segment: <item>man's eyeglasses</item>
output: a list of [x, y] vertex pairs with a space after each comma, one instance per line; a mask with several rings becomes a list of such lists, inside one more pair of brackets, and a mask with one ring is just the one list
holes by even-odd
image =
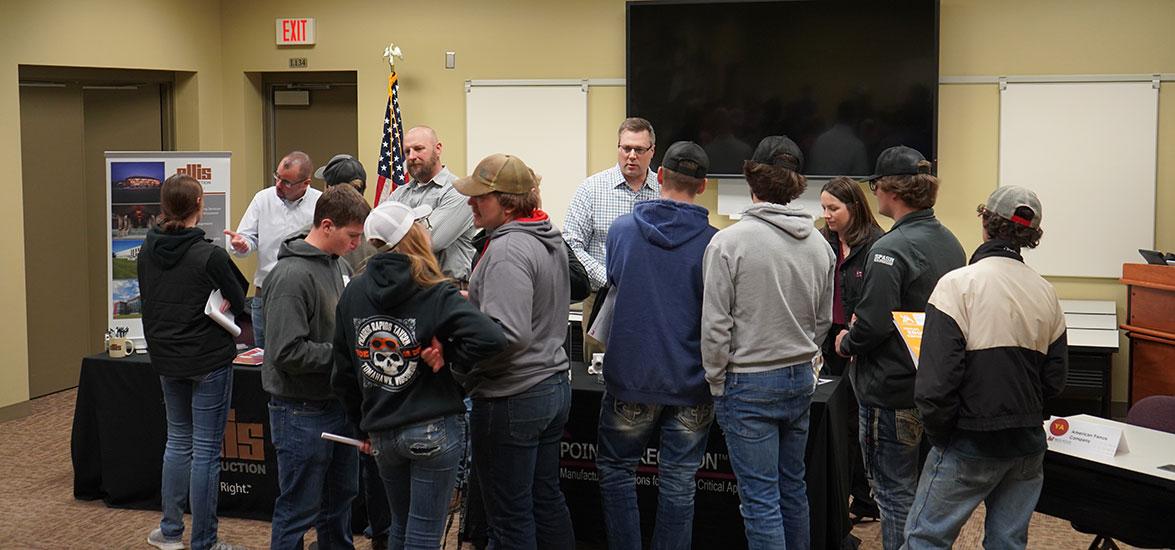
[[878, 184], [876, 179], [872, 180], [869, 180], [868, 183], [869, 188], [871, 192], [876, 192], [878, 188]]
[[652, 149], [650, 147], [628, 146], [622, 145], [618, 145], [619, 150], [625, 154], [635, 154], [639, 156], [643, 155]]
[[416, 220], [416, 223], [422, 225], [428, 230], [432, 229], [429, 217], [425, 216], [427, 217], [420, 218]]
[[294, 182], [281, 178], [277, 171], [274, 171], [273, 176], [275, 184], [279, 184], [285, 187], [293, 187], [303, 183], [308, 183], [308, 180], [305, 180]]
[[989, 212], [985, 204], [979, 204], [976, 209], [976, 211], [977, 215], [982, 216], [986, 215]]

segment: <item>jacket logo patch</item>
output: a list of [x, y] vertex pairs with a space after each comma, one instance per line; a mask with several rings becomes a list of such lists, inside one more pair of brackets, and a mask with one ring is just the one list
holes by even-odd
[[873, 261], [876, 263], [881, 263], [891, 267], [894, 263], [894, 258], [890, 256], [884, 255], [879, 253], [875, 253]]
[[362, 364], [361, 371], [365, 379], [391, 392], [399, 392], [414, 380], [419, 372], [419, 357], [422, 350], [415, 338], [416, 319], [399, 319], [386, 316], [376, 316], [361, 320], [357, 324], [355, 354]]

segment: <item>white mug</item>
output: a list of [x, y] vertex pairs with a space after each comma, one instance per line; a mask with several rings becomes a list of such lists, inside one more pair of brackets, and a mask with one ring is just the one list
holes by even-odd
[[135, 352], [135, 348], [133, 340], [126, 338], [112, 338], [110, 341], [109, 356], [113, 358], [121, 358], [129, 356]]

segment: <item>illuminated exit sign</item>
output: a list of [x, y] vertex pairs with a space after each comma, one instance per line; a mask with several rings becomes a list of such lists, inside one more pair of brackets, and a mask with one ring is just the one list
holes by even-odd
[[276, 44], [280, 46], [291, 45], [314, 45], [316, 39], [314, 18], [279, 18], [275, 20], [276, 26]]

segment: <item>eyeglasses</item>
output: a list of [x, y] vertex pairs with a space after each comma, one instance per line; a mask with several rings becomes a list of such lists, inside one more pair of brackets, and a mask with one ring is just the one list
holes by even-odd
[[285, 187], [293, 187], [304, 183], [308, 183], [308, 180], [304, 180], [296, 182], [292, 182], [284, 179], [280, 177], [277, 171], [273, 171], [273, 176], [275, 184], [279, 184]]
[[985, 204], [979, 204], [976, 208], [976, 212], [978, 216], [983, 216], [989, 213], [988, 209], [987, 209]]
[[417, 224], [423, 225], [427, 230], [432, 230], [431, 223], [428, 216], [415, 220]]
[[869, 188], [871, 192], [876, 192], [878, 188], [878, 184], [876, 179], [872, 180], [869, 180], [868, 183]]
[[618, 149], [626, 155], [631, 154], [635, 154], [639, 156], [643, 155], [652, 149], [652, 147], [627, 146], [618, 144]]

